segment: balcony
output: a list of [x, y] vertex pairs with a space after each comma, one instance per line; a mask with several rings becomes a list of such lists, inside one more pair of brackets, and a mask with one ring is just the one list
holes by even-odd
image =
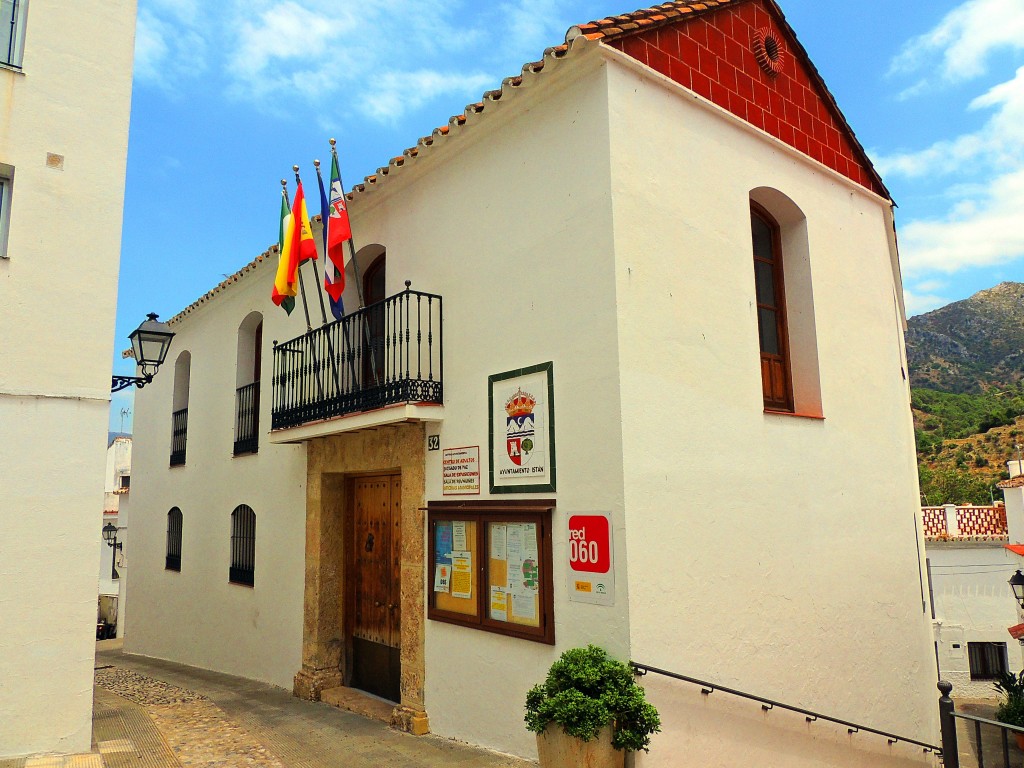
[[403, 404], [442, 404], [442, 300], [440, 296], [411, 290], [407, 281], [406, 290], [289, 341], [274, 345], [272, 430], [282, 430]]

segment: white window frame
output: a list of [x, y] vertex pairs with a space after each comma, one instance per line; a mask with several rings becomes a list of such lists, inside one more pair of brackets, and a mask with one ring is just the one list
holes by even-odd
[[0, 51], [0, 66], [20, 70], [22, 66], [28, 4], [28, 0], [3, 0], [11, 3], [11, 14], [9, 18], [5, 11], [0, 13], [0, 25], [6, 25], [13, 28], [13, 41], [8, 39], [7, 50]]
[[0, 259], [9, 259], [8, 245], [9, 241], [10, 217], [14, 171], [13, 167], [0, 163]]

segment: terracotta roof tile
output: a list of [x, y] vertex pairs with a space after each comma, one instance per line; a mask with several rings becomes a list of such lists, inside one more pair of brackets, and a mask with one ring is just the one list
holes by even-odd
[[1003, 481], [997, 484], [997, 488], [1003, 489], [1020, 487], [1024, 487], [1024, 475], [1020, 475]]

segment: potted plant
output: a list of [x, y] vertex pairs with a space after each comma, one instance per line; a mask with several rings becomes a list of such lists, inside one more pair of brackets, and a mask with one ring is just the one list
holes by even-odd
[[[995, 689], [1004, 695], [1004, 699], [996, 709], [995, 716], [998, 721], [1015, 726], [1024, 727], [1024, 669], [1018, 675], [1003, 673], [994, 684]], [[1019, 748], [1024, 749], [1024, 733], [1013, 732]]]
[[586, 647], [567, 650], [552, 665], [544, 682], [533, 687], [527, 694], [525, 720], [528, 730], [537, 733], [538, 751], [542, 768], [561, 766], [597, 768], [622, 768], [626, 751], [647, 751], [651, 735], [660, 730], [660, 720], [656, 708], [646, 701], [643, 688], [636, 684], [633, 671], [628, 665], [612, 658], [602, 649], [593, 644]]

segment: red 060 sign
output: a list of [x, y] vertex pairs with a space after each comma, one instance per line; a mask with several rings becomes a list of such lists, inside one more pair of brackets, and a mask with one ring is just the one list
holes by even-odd
[[611, 560], [609, 520], [605, 517], [597, 515], [574, 515], [569, 518], [569, 566], [576, 571], [599, 573], [609, 573]]

